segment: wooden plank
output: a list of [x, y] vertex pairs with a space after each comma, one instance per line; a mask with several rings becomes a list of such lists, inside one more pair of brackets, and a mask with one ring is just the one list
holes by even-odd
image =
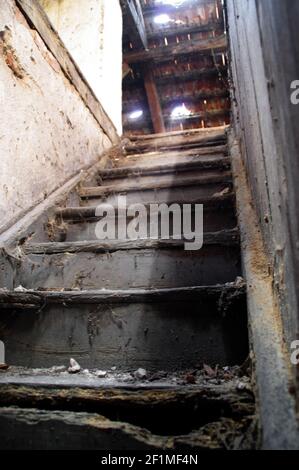
[[161, 104], [157, 88], [155, 82], [152, 67], [148, 66], [144, 66], [143, 68], [144, 86], [146, 93], [153, 126], [155, 133], [165, 133], [165, 127], [161, 105]]
[[151, 303], [165, 301], [186, 301], [200, 298], [200, 300], [219, 300], [220, 298], [233, 297], [235, 301], [246, 294], [246, 284], [238, 285], [234, 283], [229, 283], [224, 285], [210, 286], [199, 286], [178, 288], [160, 289], [140, 289], [118, 290], [103, 290], [65, 291], [45, 290], [26, 292], [11, 292], [0, 289], [0, 306], [4, 309], [10, 308], [14, 309], [27, 310], [38, 309], [42, 306], [47, 305], [61, 304], [65, 305], [89, 304], [131, 303]]
[[183, 134], [178, 133], [160, 134], [156, 136], [151, 135], [147, 138], [136, 138], [124, 146], [124, 150], [128, 153], [132, 153], [158, 151], [173, 150], [177, 149], [181, 150], [185, 150], [196, 147], [200, 148], [225, 144], [227, 139], [226, 133], [223, 128], [216, 128], [203, 132], [186, 132]]
[[[190, 101], [191, 102], [198, 100], [202, 100], [206, 99], [208, 100], [218, 98], [229, 98], [229, 90], [225, 88], [216, 88], [208, 90], [201, 89], [197, 91], [192, 91], [192, 94], [185, 92], [185, 94], [180, 95], [180, 100], [186, 104]], [[158, 88], [161, 95], [161, 101], [162, 105], [166, 104], [177, 103], [178, 99], [178, 96], [165, 95], [165, 91], [163, 94], [163, 86]]]
[[[215, 423], [200, 427], [195, 424], [191, 439], [181, 431], [176, 436], [162, 435], [157, 436], [155, 432], [151, 433], [141, 421], [140, 426], [131, 425], [125, 420], [110, 420], [96, 412], [92, 413], [55, 410], [48, 411], [34, 408], [21, 408], [9, 406], [0, 408], [0, 439], [3, 450], [15, 451], [15, 449], [46, 451], [73, 449], [80, 451], [94, 451], [106, 455], [107, 449], [118, 456], [117, 449], [125, 449], [132, 452], [133, 456], [138, 451], [144, 453], [145, 451], [163, 455], [166, 448], [169, 453], [180, 453], [182, 448], [190, 454], [198, 453], [204, 450], [235, 450], [236, 446], [230, 443], [243, 443], [245, 435], [251, 437], [250, 442], [254, 441], [249, 429], [253, 427], [251, 418], [244, 417], [242, 429], [230, 417], [219, 420]], [[223, 429], [230, 429], [230, 439], [228, 444], [223, 438]], [[169, 416], [161, 420], [161, 413], [157, 428], [161, 430], [161, 422], [167, 427]], [[230, 407], [225, 402], [219, 401], [222, 410]], [[217, 399], [214, 399], [212, 410], [217, 406]], [[170, 416], [175, 417], [179, 414], [174, 411]], [[248, 413], [252, 415], [251, 408], [247, 405]], [[235, 408], [241, 402], [235, 400]], [[176, 426], [180, 419], [176, 418], [175, 422]], [[149, 414], [152, 409], [148, 406]], [[149, 416], [149, 422], [153, 421]]]
[[153, 39], [191, 34], [197, 33], [208, 32], [212, 31], [213, 32], [223, 32], [224, 28], [223, 19], [218, 19], [220, 20], [210, 22], [206, 24], [196, 23], [185, 24], [181, 25], [182, 24], [177, 24], [169, 26], [166, 25], [162, 28], [156, 29], [147, 33], [148, 39]]
[[122, 8], [123, 14], [124, 31], [134, 45], [136, 47], [140, 48], [147, 49], [148, 44], [147, 35], [142, 9], [140, 4], [140, 0], [121, 0], [120, 4]]
[[105, 380], [96, 378], [96, 376], [85, 379], [74, 375], [70, 375], [63, 380], [58, 375], [50, 375], [48, 370], [41, 377], [36, 375], [36, 371], [32, 370], [32, 376], [29, 369], [26, 378], [9, 373], [5, 375], [12, 381], [8, 384], [5, 376], [0, 377], [0, 400], [1, 406], [26, 406], [51, 409], [81, 409], [83, 402], [90, 409], [94, 407], [97, 413], [104, 413], [111, 407], [116, 407], [134, 410], [138, 409], [152, 413], [152, 409], [156, 410], [158, 419], [162, 410], [180, 410], [186, 413], [194, 413], [194, 404], [200, 405], [201, 409], [196, 413], [204, 413], [204, 406], [209, 414], [214, 407], [223, 417], [223, 412], [239, 417], [247, 414], [254, 414], [254, 397], [249, 384], [241, 393], [236, 389], [235, 382], [231, 380], [221, 384], [205, 383], [210, 380], [203, 370], [203, 381], [195, 387], [186, 384], [178, 386], [169, 380], [158, 380], [158, 384], [147, 382], [140, 387], [140, 382], [127, 384], [121, 382], [116, 385], [108, 385]]
[[25, 16], [38, 32], [48, 48], [57, 60], [66, 76], [73, 85], [77, 91], [87, 107], [95, 118], [112, 143], [116, 144], [120, 139], [113, 124], [92, 90], [86, 79], [70, 54], [66, 48], [37, 0], [16, 0], [17, 4]]
[[[164, 73], [163, 75], [155, 75], [155, 80], [158, 85], [165, 85], [174, 84], [178, 81], [183, 82], [198, 80], [202, 78], [219, 76], [219, 74], [227, 79], [227, 66], [219, 65], [216, 69], [214, 63], [209, 67], [203, 67], [193, 70], [173, 70], [171, 74]], [[126, 90], [134, 90], [137, 88], [141, 88], [143, 84], [143, 80], [139, 77], [134, 77], [130, 76], [125, 82], [124, 85]]]
[[112, 161], [117, 167], [124, 166], [129, 166], [145, 164], [150, 164], [156, 161], [157, 162], [165, 163], [174, 161], [177, 163], [184, 161], [188, 158], [198, 158], [203, 159], [209, 157], [216, 156], [220, 157], [222, 156], [226, 157], [228, 153], [228, 149], [226, 145], [218, 145], [220, 146], [209, 147], [203, 148], [193, 148], [185, 150], [181, 150], [157, 151], [153, 151], [146, 154], [141, 153], [126, 155], [128, 156], [123, 157], [123, 155], [118, 155], [116, 160]]
[[[119, 240], [111, 240], [68, 242], [57, 242], [35, 243], [23, 244], [22, 249], [25, 254], [44, 254], [73, 253], [91, 252], [96, 253], [104, 253], [125, 250], [161, 249], [178, 248], [183, 248], [185, 241], [182, 237], [182, 240], [170, 239], [165, 240], [161, 239], [149, 239]], [[239, 232], [237, 228], [222, 231], [217, 232], [204, 233], [204, 245], [211, 245], [234, 246], [239, 245]]]
[[214, 38], [197, 40], [192, 40], [174, 45], [164, 46], [150, 49], [146, 51], [131, 52], [124, 54], [124, 61], [129, 64], [140, 63], [138, 62], [158, 61], [156, 62], [168, 61], [170, 57], [175, 57], [179, 55], [192, 54], [199, 54], [225, 52], [227, 48], [227, 39], [225, 35]]
[[155, 174], [160, 175], [164, 174], [181, 172], [193, 170], [202, 170], [215, 169], [228, 170], [230, 167], [230, 159], [227, 157], [221, 158], [209, 159], [208, 160], [201, 159], [175, 163], [167, 164], [161, 164], [149, 166], [125, 166], [103, 170], [99, 173], [103, 180], [127, 177], [155, 175]]
[[160, 189], [182, 187], [206, 185], [220, 183], [230, 183], [232, 179], [230, 171], [225, 171], [221, 172], [214, 172], [210, 174], [201, 174], [189, 176], [182, 176], [179, 178], [168, 177], [145, 182], [139, 181], [127, 181], [117, 184], [104, 186], [86, 187], [82, 187], [79, 191], [79, 193], [82, 198], [95, 197], [102, 197], [110, 194], [125, 193], [136, 191], [142, 191], [154, 189]]
[[[152, 1], [143, 5], [143, 12], [145, 17], [147, 17], [158, 14], [162, 13], [166, 13], [170, 14], [178, 11], [182, 13], [183, 10], [187, 8], [185, 2], [178, 3], [178, 5], [174, 5], [170, 3], [169, 4], [165, 3], [166, 4], [156, 3]], [[210, 4], [212, 0], [188, 0], [188, 7], [192, 8], [204, 5], [208, 3]]]
[[199, 138], [202, 137], [213, 137], [221, 135], [226, 136], [226, 132], [229, 130], [230, 126], [221, 126], [219, 127], [215, 127], [207, 129], [192, 129], [176, 131], [167, 132], [159, 134], [133, 135], [129, 136], [131, 141], [137, 141], [154, 140], [162, 138], [169, 139], [175, 137], [182, 137], [182, 138], [191, 136], [196, 134]]
[[[88, 219], [96, 218], [96, 212], [97, 206], [85, 207], [69, 207], [57, 209], [55, 212], [56, 216], [64, 219], [65, 220], [73, 220], [85, 222]], [[218, 207], [224, 208], [228, 207], [233, 207], [234, 201], [234, 194], [235, 193], [231, 192], [223, 195], [219, 195], [211, 197], [191, 199], [187, 202], [192, 205], [197, 204], [203, 204], [205, 208]], [[147, 211], [149, 211], [151, 204], [158, 204], [153, 202], [152, 203], [148, 203], [144, 204]], [[178, 201], [172, 201], [171, 204], [186, 204], [186, 202]], [[165, 201], [159, 201], [159, 204], [169, 204], [169, 200]], [[118, 214], [118, 207], [114, 206], [115, 213]]]

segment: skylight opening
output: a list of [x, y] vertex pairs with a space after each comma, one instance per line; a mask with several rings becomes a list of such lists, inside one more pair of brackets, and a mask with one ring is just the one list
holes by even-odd
[[193, 113], [185, 106], [184, 102], [182, 105], [177, 106], [172, 110], [171, 114], [171, 118], [173, 119], [177, 119], [187, 117], [191, 115]]
[[154, 22], [157, 24], [166, 24], [170, 22], [171, 20], [169, 16], [170, 15], [164, 14], [160, 14], [154, 17]]
[[129, 115], [129, 119], [132, 120], [136, 120], [140, 119], [143, 115], [143, 111], [141, 110], [136, 110], [132, 112]]
[[187, 1], [185, 0], [156, 0], [156, 3], [159, 4], [170, 5], [175, 7], [179, 7], [180, 6]]

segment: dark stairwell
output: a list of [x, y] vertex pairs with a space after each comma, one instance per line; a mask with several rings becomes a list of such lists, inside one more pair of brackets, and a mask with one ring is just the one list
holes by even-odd
[[[0, 449], [183, 450], [187, 451], [256, 449], [262, 447], [295, 448], [296, 439], [293, 410], [289, 405], [290, 396], [289, 370], [281, 365], [286, 359], [279, 326], [278, 302], [273, 291], [273, 279], [247, 180], [240, 131], [238, 100], [246, 94], [228, 84], [227, 32], [220, 1], [192, 1], [192, 7], [157, 7], [156, 2], [148, 0], [141, 3], [148, 43], [146, 48], [127, 7], [140, 2], [122, 2], [124, 17], [124, 135], [59, 198], [49, 204], [1, 245], [0, 286], [0, 338], [5, 343], [6, 363], [0, 371]], [[109, 205], [119, 214], [119, 197], [129, 205], [142, 203], [148, 217], [153, 204], [175, 205], [181, 211], [186, 204], [193, 204], [191, 219], [194, 225], [194, 204], [203, 204], [203, 248], [193, 251], [185, 250], [186, 234], [173, 228], [170, 216], [170, 238], [152, 237], [149, 220], [145, 236], [133, 238], [118, 237], [102, 240], [97, 236], [98, 223], [104, 218], [97, 213], [101, 204]], [[238, 21], [237, 2], [228, 1], [228, 24], [236, 35], [242, 33], [233, 21]], [[241, 69], [236, 69], [236, 50], [232, 46], [228, 54], [232, 62], [230, 77], [237, 86]], [[158, 27], [152, 20], [159, 14], [168, 15], [174, 21]], [[137, 217], [136, 213], [121, 218], [127, 230]], [[267, 396], [271, 407], [276, 403], [277, 415], [270, 417]], [[285, 423], [286, 431], [280, 430], [279, 423]], [[231, 111], [229, 95], [234, 99]], [[230, 111], [234, 119], [230, 126]]]

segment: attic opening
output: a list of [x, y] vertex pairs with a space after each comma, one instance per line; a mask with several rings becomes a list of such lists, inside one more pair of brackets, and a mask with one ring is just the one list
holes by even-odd
[[[137, 135], [222, 126], [230, 123], [230, 104], [227, 65], [227, 41], [223, 7], [224, 3], [220, 0], [195, 1], [191, 0], [141, 0], [137, 2], [130, 2], [130, 8], [135, 9], [139, 22], [139, 36], [133, 22], [128, 20], [129, 12], [125, 1], [123, 5], [125, 16], [123, 38], [123, 129], [125, 135]], [[133, 120], [132, 115], [136, 116]]]

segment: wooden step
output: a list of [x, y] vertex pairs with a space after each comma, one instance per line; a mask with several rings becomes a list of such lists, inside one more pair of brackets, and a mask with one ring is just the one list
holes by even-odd
[[[38, 371], [21, 368], [11, 368], [12, 370], [0, 375], [0, 407], [16, 406], [26, 408], [80, 412], [98, 413], [110, 420], [126, 423], [144, 428], [154, 434], [166, 436], [181, 436], [195, 431], [211, 422], [216, 422], [225, 418], [242, 420], [246, 417], [254, 414], [254, 399], [250, 383], [246, 382], [246, 388], [240, 390], [237, 386], [240, 380], [237, 374], [238, 370], [226, 374], [232, 378], [224, 380], [218, 384], [205, 373], [203, 369], [199, 369], [196, 378], [196, 385], [188, 385], [183, 377], [188, 374], [169, 374], [164, 378], [155, 380], [153, 374], [147, 376], [151, 381], [134, 381], [133, 376], [108, 372], [106, 379], [100, 379], [96, 377], [96, 371], [91, 371], [87, 374], [81, 373], [74, 375], [53, 372], [50, 368]], [[220, 370], [218, 376], [225, 377], [225, 373]]]
[[[234, 207], [235, 197], [233, 192], [228, 192], [225, 194], [219, 194], [213, 197], [200, 198], [196, 198], [188, 201], [188, 200], [181, 201], [175, 200], [167, 200], [158, 202], [161, 204], [178, 204], [180, 205], [188, 203], [193, 205], [198, 204], [202, 204], [208, 208], [229, 208]], [[96, 218], [95, 214], [96, 212], [97, 206], [90, 206], [86, 207], [71, 207], [59, 208], [55, 210], [55, 214], [60, 217], [64, 220], [83, 220]], [[152, 204], [156, 204], [158, 203], [153, 201], [152, 202], [148, 202], [144, 205], [148, 213]], [[118, 213], [118, 206], [116, 205], [114, 209], [116, 216]]]
[[183, 150], [155, 151], [149, 152], [145, 154], [143, 153], [130, 154], [125, 156], [121, 155], [117, 156], [112, 160], [114, 165], [118, 167], [130, 165], [131, 166], [141, 164], [154, 164], [161, 161], [161, 163], [177, 163], [187, 161], [190, 159], [204, 159], [209, 157], [213, 158], [218, 157], [222, 157], [226, 158], [228, 155], [228, 150], [227, 145], [218, 145], [220, 146], [207, 147], [197, 149], [197, 148]]
[[1, 280], [1, 285], [11, 290], [21, 285], [27, 289], [54, 288], [58, 286], [67, 290], [78, 288], [83, 289], [97, 289], [101, 288], [112, 289], [188, 287], [198, 284], [208, 285], [219, 284], [234, 281], [241, 273], [240, 251], [239, 246], [231, 247], [212, 245], [208, 245], [195, 252], [187, 252], [179, 248], [165, 248], [161, 250], [152, 249], [120, 250], [112, 252], [99, 253], [85, 251], [69, 253], [68, 251], [56, 254], [30, 254], [25, 256], [20, 260], [12, 260], [5, 271], [6, 274], [11, 269], [11, 275]]
[[[110, 419], [97, 412], [92, 412], [43, 409], [30, 407], [24, 408], [9, 406], [0, 408], [0, 450], [20, 450], [52, 450], [91, 451], [102, 452], [107, 456], [107, 449], [114, 454], [113, 458], [118, 458], [121, 453], [132, 451], [136, 456], [136, 451], [166, 453], [189, 453], [194, 456], [196, 452], [212, 450], [223, 450], [254, 449], [253, 420], [253, 407], [248, 398], [237, 397], [236, 393], [231, 393], [231, 399], [235, 398], [234, 409], [239, 405], [239, 416], [234, 417], [222, 417], [220, 412], [214, 422], [209, 421], [201, 427], [199, 412], [203, 407], [193, 406], [193, 416], [186, 405], [185, 414], [179, 411], [167, 412], [160, 411], [160, 421], [157, 415], [159, 407], [154, 407], [151, 417], [150, 400], [147, 406], [147, 413], [140, 413], [137, 406], [131, 412], [131, 421], [138, 420], [138, 415], [145, 420], [148, 416], [147, 427], [141, 424], [137, 426], [115, 416]], [[209, 401], [208, 394], [202, 391], [202, 395], [207, 396], [203, 417], [211, 407], [211, 414], [222, 406], [225, 415], [229, 413], [231, 400], [227, 401], [228, 392], [223, 399]], [[191, 432], [184, 432], [188, 427], [187, 417], [190, 425], [195, 425]], [[119, 415], [125, 417], [125, 410], [120, 406]], [[177, 426], [181, 422], [181, 433], [171, 426]], [[177, 435], [169, 434], [171, 428], [175, 430]], [[82, 396], [91, 394], [83, 390]], [[37, 388], [35, 396], [41, 393]], [[146, 427], [154, 428], [152, 433]], [[59, 401], [55, 396], [55, 402]]]
[[[175, 248], [183, 248], [186, 241], [183, 237], [181, 240], [171, 239], [164, 240], [162, 239], [148, 239], [106, 240], [74, 242], [25, 243], [22, 248], [25, 254], [46, 254], [69, 253], [90, 252], [101, 253], [118, 251], [123, 250], [137, 250], [152, 249]], [[204, 233], [204, 245], [210, 245], [233, 246], [239, 245], [239, 232], [237, 228], [227, 230], [223, 230], [219, 232], [209, 233]]]
[[226, 134], [230, 127], [230, 126], [226, 125], [224, 126], [219, 126], [211, 128], [197, 129], [192, 129], [173, 131], [161, 133], [138, 135], [132, 134], [128, 136], [128, 139], [132, 141], [152, 141], [158, 139], [170, 139], [174, 137], [183, 139], [190, 136], [195, 135], [203, 137], [210, 136], [220, 133]]
[[173, 164], [162, 164], [147, 166], [123, 166], [121, 167], [103, 170], [100, 173], [101, 178], [105, 180], [108, 179], [113, 179], [127, 177], [154, 175], [161, 175], [171, 173], [177, 174], [178, 173], [193, 170], [207, 170], [211, 169], [228, 170], [230, 169], [230, 159], [226, 157], [224, 158], [219, 158], [216, 157], [208, 159], [193, 159], [188, 161], [180, 162]]
[[[47, 237], [47, 232], [43, 233], [36, 233], [30, 241], [35, 243], [40, 242], [68, 242], [92, 240], [97, 240], [97, 224], [101, 218], [93, 217], [85, 218], [69, 219], [59, 216], [56, 224], [52, 225], [52, 229]], [[218, 232], [227, 229], [233, 229], [237, 223], [236, 216], [233, 207], [224, 207], [220, 204], [219, 206], [209, 208], [205, 205], [203, 215], [203, 224], [205, 232]], [[126, 217], [121, 216], [120, 220], [127, 225], [132, 221], [133, 217]], [[173, 237], [175, 228], [170, 223], [169, 231], [170, 231], [169, 235]], [[147, 236], [150, 237], [150, 229], [151, 225], [148, 224], [147, 231]], [[195, 218], [194, 209], [191, 215], [193, 222]], [[160, 225], [161, 220], [161, 216], [157, 214]], [[80, 214], [74, 212], [73, 215], [75, 217]]]
[[[220, 183], [214, 183], [210, 184], [165, 188], [160, 189], [154, 188], [143, 191], [136, 190], [123, 193], [126, 197], [127, 206], [137, 203], [141, 203], [145, 205], [152, 203], [159, 203], [164, 202], [169, 205], [173, 202], [178, 202], [181, 204], [188, 204], [193, 203], [197, 200], [199, 203], [218, 198], [233, 191], [232, 182], [222, 182]], [[120, 194], [118, 193], [111, 193], [105, 196], [99, 196], [84, 198], [80, 198], [78, 204], [83, 207], [97, 206], [103, 202], [117, 207]], [[141, 177], [145, 179], [149, 177]]]
[[117, 184], [104, 186], [90, 187], [84, 187], [79, 190], [79, 193], [82, 198], [95, 197], [103, 197], [113, 193], [126, 193], [132, 191], [144, 191], [154, 189], [172, 188], [192, 186], [209, 185], [219, 183], [231, 183], [232, 179], [231, 171], [224, 171], [222, 172], [211, 172], [211, 174], [200, 174], [193, 176], [188, 176], [177, 178], [167, 178], [155, 179], [151, 181], [142, 182], [141, 180], [137, 181], [127, 181]]
[[[80, 301], [80, 294], [72, 293], [72, 300], [69, 304], [64, 293], [25, 293], [17, 297], [18, 305], [16, 309], [6, 308], [9, 293], [3, 293], [3, 303], [0, 319], [0, 336], [6, 347], [6, 362], [11, 365], [36, 368], [68, 364], [70, 357], [75, 357], [82, 367], [106, 369], [116, 366], [121, 371], [130, 371], [142, 367], [151, 371], [182, 371], [203, 363], [222, 366], [240, 364], [246, 359], [248, 352], [246, 309], [246, 296], [243, 285], [208, 287], [198, 290], [196, 297], [186, 302], [182, 300], [178, 301], [173, 293], [164, 292], [165, 297], [156, 298], [155, 302], [144, 302], [144, 295], [152, 295], [143, 292], [139, 302], [109, 302], [107, 297], [103, 304], [100, 300], [102, 293], [97, 293], [93, 299], [91, 293], [85, 293]], [[25, 295], [32, 308], [26, 310], [18, 308]], [[51, 297], [60, 303], [48, 303], [47, 298]], [[42, 302], [37, 309], [33, 302]]]
[[83, 291], [77, 290], [70, 291], [50, 290], [32, 290], [25, 292], [9, 292], [0, 288], [0, 305], [2, 309], [38, 310], [43, 306], [56, 304], [65, 306], [83, 304], [111, 304], [116, 303], [120, 304], [127, 303], [152, 303], [164, 301], [177, 301], [179, 302], [199, 300], [219, 300], [220, 296], [224, 299], [229, 297], [244, 296], [246, 289], [245, 284], [236, 287], [235, 283], [228, 283], [224, 285], [187, 287], [162, 289], [140, 289], [118, 290], [87, 290]]
[[225, 129], [218, 129], [216, 128], [211, 130], [198, 131], [198, 132], [181, 135], [167, 135], [160, 137], [148, 139], [138, 139], [125, 144], [125, 151], [128, 153], [147, 152], [160, 150], [181, 149], [199, 148], [225, 144], [227, 140]]

